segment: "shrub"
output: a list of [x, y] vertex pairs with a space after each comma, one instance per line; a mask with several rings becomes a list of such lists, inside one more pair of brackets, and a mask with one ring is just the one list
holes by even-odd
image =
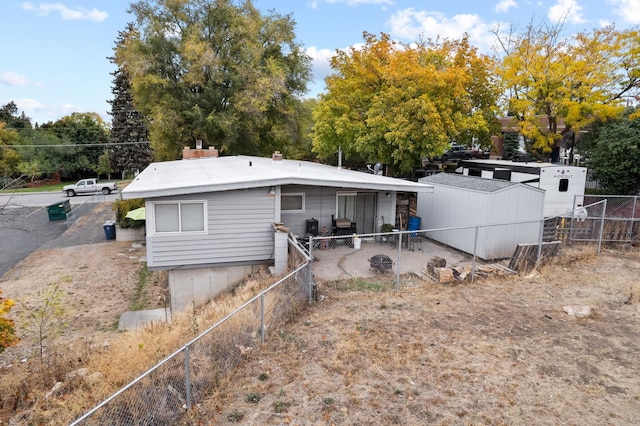
[[139, 228], [145, 225], [145, 220], [135, 220], [125, 217], [128, 212], [135, 209], [146, 206], [145, 205], [144, 199], [131, 199], [127, 200], [119, 199], [116, 200], [113, 205], [113, 209], [116, 213], [116, 225], [122, 228], [130, 228], [134, 229]]

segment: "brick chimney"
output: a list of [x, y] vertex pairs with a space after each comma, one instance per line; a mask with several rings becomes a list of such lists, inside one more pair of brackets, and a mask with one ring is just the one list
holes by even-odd
[[209, 147], [209, 149], [201, 149], [201, 143], [200, 141], [200, 148], [192, 149], [189, 147], [183, 147], [183, 159], [192, 159], [212, 157], [218, 157], [218, 150], [213, 147]]
[[275, 151], [272, 156], [272, 160], [275, 161], [281, 161], [283, 159], [283, 155], [278, 151]]

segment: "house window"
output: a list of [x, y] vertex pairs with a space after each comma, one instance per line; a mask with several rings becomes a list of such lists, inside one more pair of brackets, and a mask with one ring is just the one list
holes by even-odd
[[177, 203], [158, 203], [154, 204], [155, 233], [180, 233], [205, 232], [205, 202], [179, 202]]
[[337, 193], [337, 203], [336, 218], [345, 218], [355, 222], [356, 218], [356, 205], [357, 193]]
[[569, 179], [565, 178], [561, 178], [559, 182], [559, 192], [567, 192], [568, 190], [569, 183]]
[[285, 194], [281, 194], [281, 211], [285, 211], [289, 213], [293, 213], [298, 212], [303, 213], [305, 210], [305, 193], [287, 193]]

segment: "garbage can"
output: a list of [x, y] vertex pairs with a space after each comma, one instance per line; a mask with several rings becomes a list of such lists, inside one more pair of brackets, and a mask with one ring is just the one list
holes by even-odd
[[64, 201], [60, 202], [47, 206], [48, 217], [50, 221], [63, 220], [67, 219], [67, 215], [71, 210], [69, 199]]
[[106, 239], [108, 240], [112, 240], [116, 238], [116, 233], [115, 222], [111, 221], [106, 221], [103, 226], [105, 234]]

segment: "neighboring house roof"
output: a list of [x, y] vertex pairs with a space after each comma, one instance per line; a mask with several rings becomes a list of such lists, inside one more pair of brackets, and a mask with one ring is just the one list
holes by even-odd
[[[489, 193], [496, 192], [512, 187], [524, 185], [522, 183], [518, 183], [501, 180], [481, 178], [481, 177], [466, 176], [452, 173], [440, 173], [422, 178], [418, 181], [426, 183], [465, 189], [476, 191]], [[537, 192], [542, 190], [529, 186], [526, 187]]]
[[303, 185], [335, 187], [353, 189], [412, 192], [432, 192], [433, 187], [426, 184], [339, 168], [322, 164], [304, 161], [246, 156], [226, 156], [152, 163], [121, 191], [123, 199], [140, 198], [148, 198], [244, 189], [267, 186], [290, 185]]

